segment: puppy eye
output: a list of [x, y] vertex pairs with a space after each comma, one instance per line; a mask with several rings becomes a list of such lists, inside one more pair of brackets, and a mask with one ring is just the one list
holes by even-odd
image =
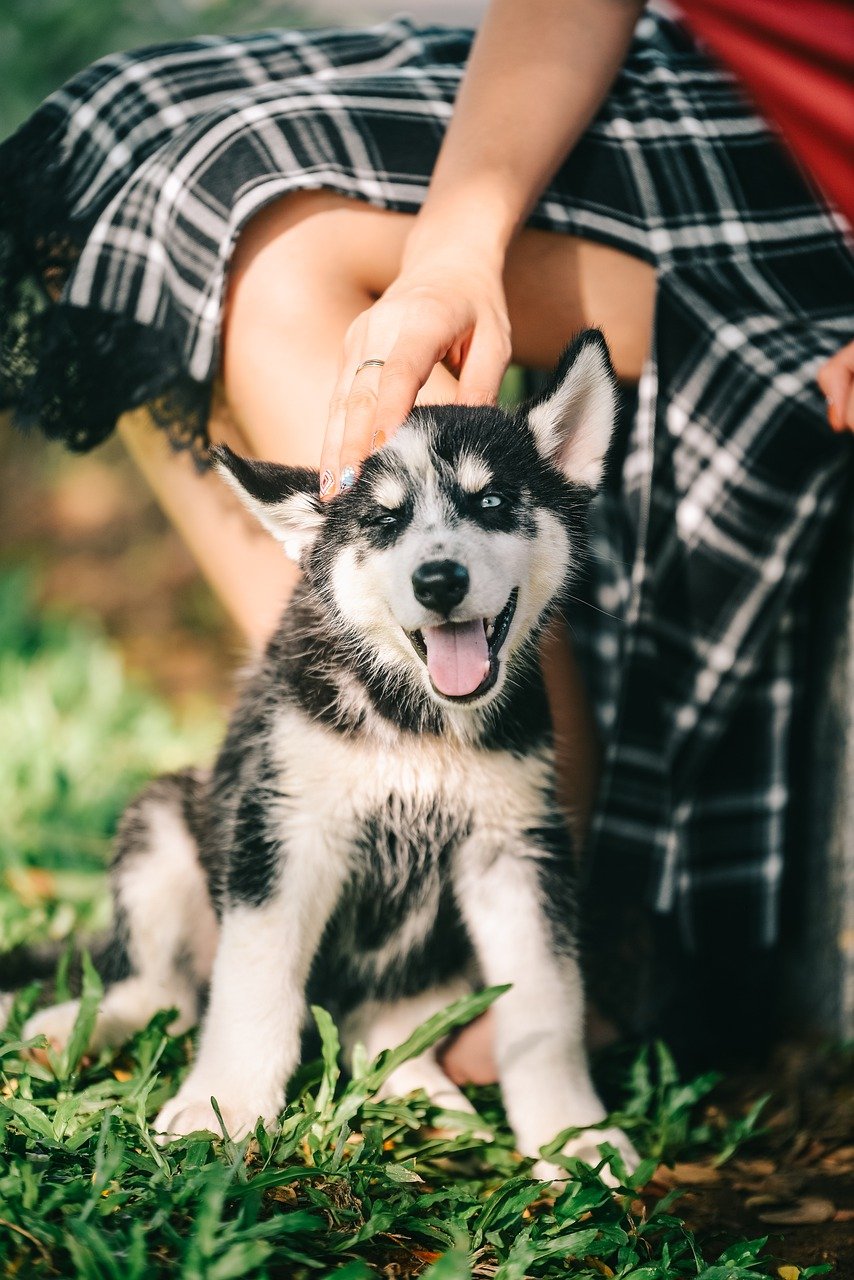
[[371, 517], [368, 523], [374, 527], [390, 527], [398, 524], [402, 513], [400, 510], [378, 509], [376, 513]]
[[505, 505], [505, 500], [503, 496], [497, 493], [490, 492], [480, 496], [479, 503], [480, 509], [494, 509], [499, 507]]

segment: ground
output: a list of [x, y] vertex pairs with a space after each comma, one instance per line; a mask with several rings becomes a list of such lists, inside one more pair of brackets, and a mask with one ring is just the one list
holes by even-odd
[[[111, 1278], [332, 1275], [522, 1280], [526, 1276], [726, 1277], [818, 1275], [834, 1264], [838, 1276], [854, 1275], [854, 1099], [850, 1054], [822, 1045], [779, 1045], [762, 1070], [680, 1083], [664, 1048], [619, 1048], [597, 1064], [610, 1097], [649, 1163], [621, 1197], [614, 1198], [593, 1175], [577, 1169], [562, 1195], [531, 1181], [503, 1129], [493, 1090], [478, 1091], [476, 1103], [499, 1128], [496, 1143], [447, 1135], [447, 1121], [417, 1099], [377, 1104], [371, 1096], [384, 1064], [365, 1064], [352, 1082], [337, 1078], [334, 1032], [320, 1013], [326, 1063], [303, 1070], [278, 1137], [240, 1145], [194, 1139], [162, 1153], [144, 1125], [186, 1066], [193, 1040], [167, 1037], [161, 1017], [126, 1050], [91, 1063], [81, 1059], [85, 1020], [75, 1047], [47, 1068], [22, 1052], [16, 1036], [28, 994], [0, 1045], [0, 1275]], [[136, 785], [160, 769], [211, 754], [241, 647], [115, 445], [76, 461], [0, 433], [0, 735], [5, 760], [0, 775], [0, 946], [97, 927], [104, 922], [103, 864], [116, 815]], [[448, 1032], [453, 1018], [425, 1030], [427, 1039]], [[89, 1005], [97, 999], [95, 978], [89, 979]]]

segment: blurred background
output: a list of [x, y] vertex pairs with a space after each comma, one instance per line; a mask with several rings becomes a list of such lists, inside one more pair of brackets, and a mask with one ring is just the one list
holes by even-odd
[[[102, 870], [117, 816], [135, 789], [157, 772], [211, 756], [219, 735], [243, 647], [116, 439], [81, 457], [34, 436], [22, 437], [0, 416], [0, 950], [48, 930], [57, 936], [104, 919]], [[225, 33], [279, 26], [357, 25], [405, 10], [423, 21], [475, 24], [486, 0], [250, 0], [4, 0], [0, 10], [0, 138], [9, 135], [49, 93], [86, 65], [108, 52], [204, 33]]]

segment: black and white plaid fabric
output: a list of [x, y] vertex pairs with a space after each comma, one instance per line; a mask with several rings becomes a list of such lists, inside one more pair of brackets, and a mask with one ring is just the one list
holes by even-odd
[[[720, 925], [760, 944], [774, 941], [787, 834], [798, 598], [846, 479], [849, 442], [830, 433], [814, 377], [820, 363], [852, 337], [854, 275], [840, 220], [821, 205], [731, 83], [669, 21], [646, 15], [608, 102], [531, 214], [534, 225], [609, 243], [655, 264], [659, 280], [654, 341], [634, 413], [597, 509], [593, 558], [571, 621], [590, 673], [607, 747], [606, 773], [593, 850], [594, 877], [645, 894], [660, 911], [676, 911], [690, 943], [720, 945]], [[0, 303], [4, 314], [2, 399], [49, 434], [84, 449], [105, 436], [123, 410], [146, 401], [184, 444], [202, 441], [210, 388], [218, 366], [223, 286], [236, 234], [261, 205], [293, 189], [323, 186], [390, 209], [415, 211], [422, 200], [467, 57], [471, 33], [393, 22], [361, 31], [269, 32], [238, 39], [206, 39], [104, 58], [54, 94], [0, 153]]]

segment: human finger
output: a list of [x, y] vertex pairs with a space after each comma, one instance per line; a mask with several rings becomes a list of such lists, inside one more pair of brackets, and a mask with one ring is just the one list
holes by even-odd
[[413, 324], [402, 331], [381, 372], [373, 431], [384, 438], [390, 438], [411, 412], [419, 392], [428, 380], [433, 370], [445, 357], [451, 344], [447, 327], [436, 319], [433, 323]]
[[823, 384], [827, 405], [828, 418], [832, 428], [837, 431], [843, 430], [846, 425], [846, 413], [854, 376], [841, 361], [834, 361], [828, 371]]
[[497, 400], [502, 380], [511, 357], [510, 335], [496, 325], [480, 325], [475, 331], [461, 369], [457, 399], [459, 403], [474, 404], [493, 404]]
[[355, 483], [361, 464], [371, 451], [374, 441], [375, 432], [374, 421], [376, 413], [380, 380], [385, 360], [378, 356], [370, 356], [359, 362], [353, 372], [350, 387], [345, 403], [342, 434], [339, 447], [338, 464], [338, 491], [345, 491]]
[[848, 395], [844, 420], [844, 425], [849, 431], [854, 431], [854, 377], [853, 375], [849, 384]]
[[358, 316], [347, 332], [340, 362], [338, 378], [330, 402], [329, 414], [321, 452], [320, 469], [320, 493], [325, 499], [340, 491], [340, 482], [346, 466], [354, 469], [344, 477], [350, 484], [354, 481], [359, 462], [370, 449], [364, 448], [358, 458], [352, 449], [348, 458], [342, 457], [348, 426], [348, 413], [359, 419], [360, 412], [371, 418], [376, 401], [376, 386], [383, 358], [379, 353], [393, 345], [393, 336], [376, 332], [376, 325], [371, 324], [373, 308]]
[[341, 369], [330, 401], [328, 418], [321, 453], [319, 468], [319, 491], [321, 498], [329, 498], [336, 492], [338, 483], [340, 446], [343, 438], [347, 393], [344, 368]]
[[830, 424], [834, 430], [841, 430], [852, 425], [849, 416], [849, 403], [854, 375], [854, 341], [844, 347], [826, 362], [818, 372], [817, 380], [826, 398]]

